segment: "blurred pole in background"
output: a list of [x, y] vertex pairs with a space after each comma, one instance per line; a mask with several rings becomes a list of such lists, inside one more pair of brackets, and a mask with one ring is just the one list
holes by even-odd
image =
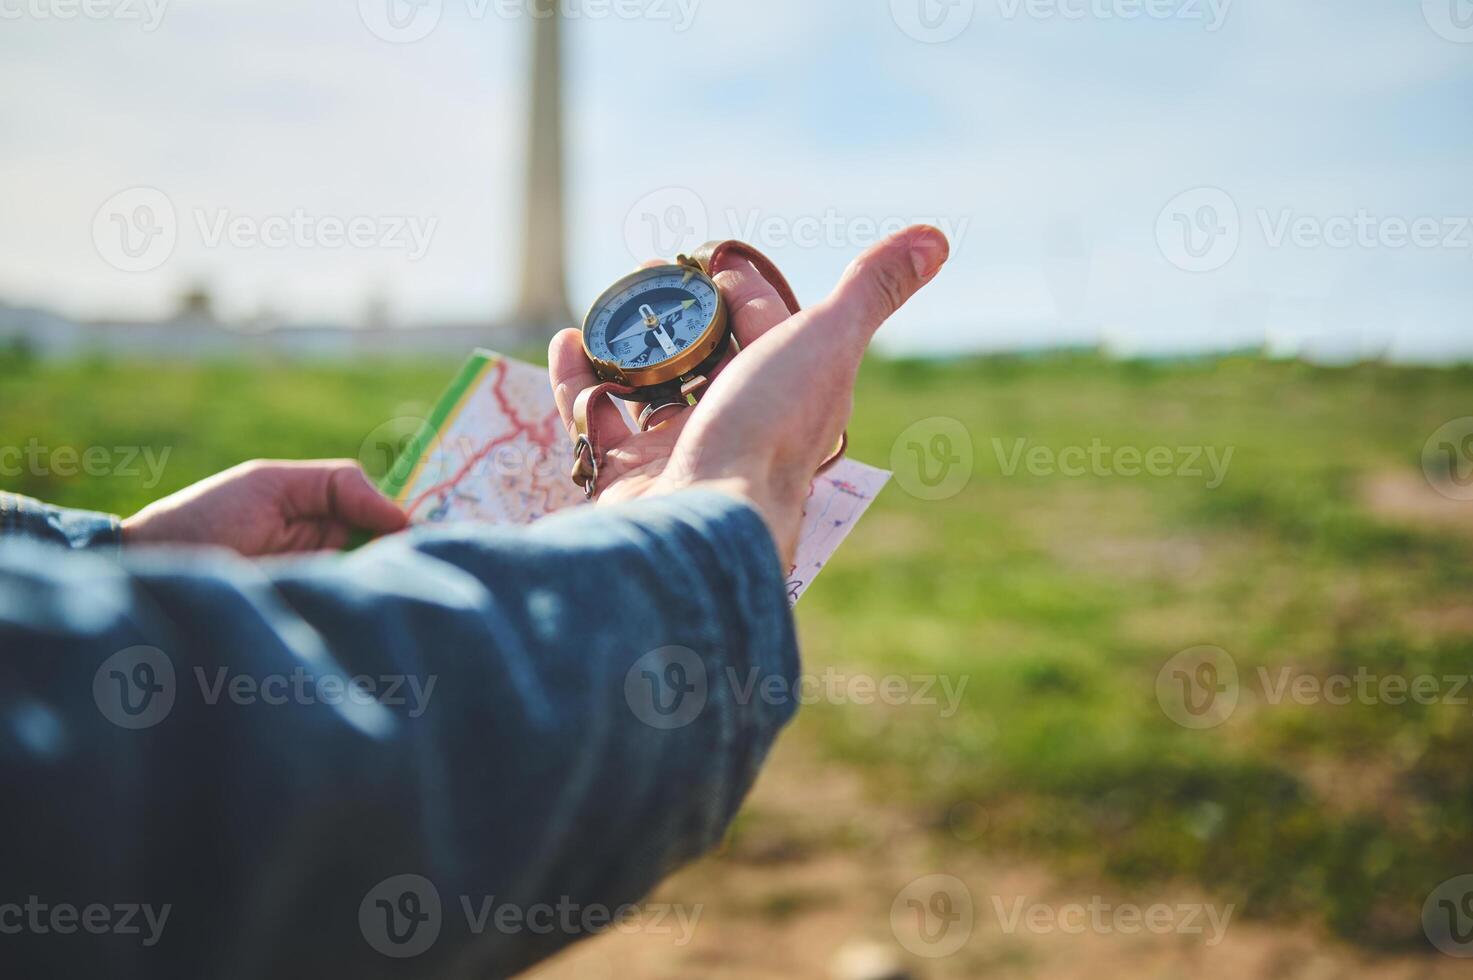
[[523, 268], [515, 325], [529, 342], [549, 339], [556, 330], [575, 325], [568, 306], [565, 273], [562, 102], [562, 80], [560, 58], [560, 21], [555, 0], [537, 0], [532, 4], [534, 33], [528, 127], [528, 150], [523, 222], [524, 226]]

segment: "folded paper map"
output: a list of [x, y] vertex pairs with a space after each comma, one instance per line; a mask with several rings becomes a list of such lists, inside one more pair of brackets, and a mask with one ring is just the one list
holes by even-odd
[[[404, 508], [415, 524], [467, 521], [524, 526], [557, 511], [587, 505], [582, 493], [571, 481], [572, 448], [558, 413], [545, 369], [488, 351], [476, 351], [398, 458], [381, 487]], [[890, 473], [845, 458], [814, 481], [805, 509], [796, 560], [786, 579], [791, 602], [797, 601], [889, 479]]]

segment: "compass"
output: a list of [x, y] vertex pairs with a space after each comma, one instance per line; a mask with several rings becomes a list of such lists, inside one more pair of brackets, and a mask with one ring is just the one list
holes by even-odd
[[731, 342], [727, 310], [719, 288], [696, 260], [681, 255], [674, 264], [644, 268], [616, 282], [593, 303], [582, 328], [583, 345], [598, 377], [617, 386], [609, 390], [616, 397], [645, 403], [692, 403]]
[[[601, 383], [580, 392], [572, 405], [574, 460], [571, 477], [591, 500], [597, 495], [599, 469], [603, 459], [601, 436], [593, 422], [592, 406], [611, 396], [644, 405], [637, 418], [641, 432], [663, 424], [673, 413], [695, 404], [699, 395], [710, 383], [712, 374], [733, 344], [727, 305], [711, 271], [729, 257], [746, 263], [771, 286], [791, 316], [802, 309], [788, 281], [767, 256], [744, 242], [729, 240], [706, 243], [693, 256], [681, 255], [673, 263], [645, 268], [619, 280], [595, 300], [582, 327], [583, 349]], [[842, 457], [847, 441], [842, 437], [824, 470]]]

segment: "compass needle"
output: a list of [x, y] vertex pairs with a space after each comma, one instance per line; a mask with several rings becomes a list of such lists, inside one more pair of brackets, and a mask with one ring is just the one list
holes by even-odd
[[583, 332], [584, 346], [598, 376], [627, 390], [618, 396], [634, 401], [687, 403], [684, 395], [698, 391], [727, 351], [730, 334], [727, 310], [718, 287], [705, 269], [689, 259], [679, 264], [644, 268], [621, 280], [599, 297], [586, 317]]

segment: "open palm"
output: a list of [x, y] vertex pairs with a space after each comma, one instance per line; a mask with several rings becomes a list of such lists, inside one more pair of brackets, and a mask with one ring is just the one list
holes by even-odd
[[[746, 259], [732, 255], [711, 271], [727, 302], [736, 346], [713, 373], [714, 380], [697, 406], [666, 414], [662, 423], [646, 432], [632, 432], [621, 411], [606, 398], [589, 406], [589, 427], [600, 434], [599, 501], [622, 501], [704, 482], [727, 483], [757, 503], [785, 554], [790, 556], [809, 483], [838, 443], [848, 418], [859, 364], [874, 332], [941, 269], [950, 251], [945, 237], [933, 227], [919, 226], [902, 231], [866, 251], [849, 268], [829, 298], [793, 316], [776, 290]], [[553, 340], [549, 355], [551, 379], [562, 419], [572, 435], [573, 404], [581, 392], [600, 383], [583, 351], [579, 330], [563, 330]]]

